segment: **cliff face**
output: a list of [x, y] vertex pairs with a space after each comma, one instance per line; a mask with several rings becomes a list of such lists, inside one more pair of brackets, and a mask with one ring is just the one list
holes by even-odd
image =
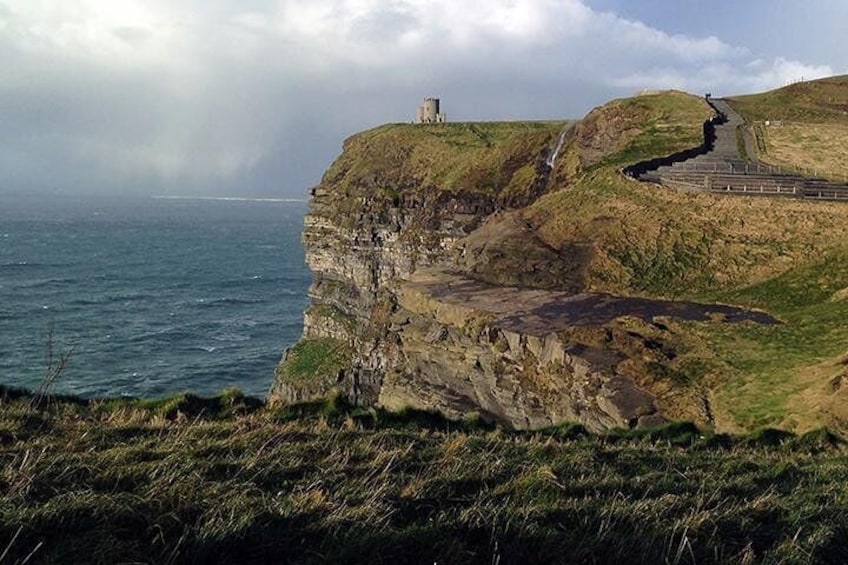
[[[314, 191], [312, 207], [305, 221], [304, 244], [307, 251], [307, 261], [314, 278], [309, 292], [311, 304], [304, 316], [304, 333], [300, 346], [316, 340], [331, 350], [318, 356], [345, 355], [328, 374], [324, 365], [304, 366], [302, 378], [285, 378], [292, 367], [284, 361], [280, 368], [270, 398], [287, 402], [304, 400], [324, 395], [333, 387], [340, 389], [351, 401], [365, 406], [378, 401], [385, 372], [400, 363], [398, 343], [391, 321], [397, 309], [396, 295], [398, 284], [419, 268], [445, 263], [453, 250], [457, 240], [472, 230], [483, 216], [492, 211], [492, 203], [484, 198], [457, 197], [442, 193], [407, 195], [395, 202], [364, 196], [355, 197], [355, 208], [350, 212], [339, 210], [347, 202], [335, 199], [320, 187]], [[297, 356], [300, 352], [297, 346], [288, 356]]]
[[581, 421], [594, 430], [662, 422], [652, 395], [639, 388], [632, 379], [617, 371], [620, 364], [628, 358], [625, 348], [637, 348], [642, 355], [658, 356], [640, 343], [638, 334], [618, 328], [604, 328], [598, 323], [561, 324], [540, 319], [557, 307], [557, 302], [574, 298], [571, 294], [491, 285], [435, 269], [421, 269], [400, 287], [397, 294], [398, 307], [392, 327], [399, 352], [397, 363], [386, 372], [378, 400], [381, 405], [397, 409], [407, 406], [437, 410], [455, 419], [473, 413], [520, 428], [538, 428], [564, 421]]
[[310, 290], [311, 305], [305, 314], [304, 337], [281, 364], [269, 396], [271, 402], [295, 402], [323, 395], [335, 387], [357, 404], [368, 405], [379, 401], [386, 373], [401, 368], [405, 360], [394, 318], [403, 318], [397, 299], [398, 286], [423, 267], [449, 267], [462, 252], [460, 242], [497, 209], [528, 200], [546, 188], [550, 171], [544, 163], [564, 123], [518, 125], [389, 126], [348, 139], [344, 151], [314, 190], [303, 239], [314, 280]]
[[[348, 139], [343, 152], [314, 190], [303, 239], [313, 278], [302, 340], [284, 355], [269, 395], [270, 403], [290, 403], [319, 397], [336, 388], [355, 404], [434, 409], [454, 418], [475, 414], [520, 428], [535, 428], [567, 420], [583, 422], [596, 429], [663, 422], [660, 406], [664, 401], [657, 385], [664, 377], [645, 378], [648, 366], [667, 363], [676, 355], [661, 344], [674, 336], [637, 312], [631, 320], [642, 328], [636, 332], [615, 319], [632, 315], [626, 307], [611, 319], [549, 324], [543, 319], [551, 309], [565, 311], [564, 300], [586, 289], [585, 274], [594, 257], [591, 242], [574, 242], [554, 248], [540, 240], [520, 210], [547, 192], [565, 189], [581, 171], [581, 162], [597, 163], [605, 152], [617, 150], [635, 135], [632, 127], [617, 133], [601, 126], [610, 116], [601, 114], [569, 130], [563, 123], [387, 126]], [[553, 168], [546, 163], [561, 142]]]

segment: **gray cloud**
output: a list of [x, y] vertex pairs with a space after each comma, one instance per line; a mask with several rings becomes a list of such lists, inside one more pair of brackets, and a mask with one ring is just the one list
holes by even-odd
[[579, 0], [471, 1], [425, 0], [313, 0], [181, 2], [126, 0], [67, 0], [52, 2], [0, 0], [0, 144], [0, 190], [45, 190], [97, 192], [304, 194], [339, 150], [345, 135], [385, 122], [409, 121], [422, 96], [440, 95], [451, 119], [533, 119], [579, 117], [595, 104], [641, 89], [671, 87], [729, 93], [776, 87], [789, 78], [822, 76], [841, 69], [826, 63], [806, 64], [794, 60], [792, 53], [761, 52], [705, 34], [685, 35], [592, 9]]

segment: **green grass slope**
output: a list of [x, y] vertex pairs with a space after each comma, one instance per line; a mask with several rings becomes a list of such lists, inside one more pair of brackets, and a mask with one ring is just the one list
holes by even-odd
[[737, 198], [685, 193], [629, 180], [618, 173], [621, 166], [690, 146], [699, 138], [705, 104], [699, 99], [674, 92], [614, 102], [595, 111], [578, 127], [577, 142], [569, 148], [585, 166], [573, 182], [557, 187], [521, 212], [545, 244], [565, 254], [571, 248], [590, 249], [585, 278], [589, 290], [658, 297], [718, 301], [764, 309], [779, 317], [784, 323], [773, 327], [715, 324], [681, 324], [676, 329], [692, 350], [684, 367], [677, 361], [663, 370], [682, 372], [666, 401], [672, 415], [697, 419], [693, 411], [682, 407], [708, 402], [719, 430], [749, 430], [766, 424], [801, 431], [822, 425], [848, 429], [848, 379], [844, 378], [843, 354], [848, 350], [848, 334], [842, 321], [848, 314], [848, 269], [848, 206], [840, 203], [815, 203], [766, 198]]
[[749, 121], [779, 120], [818, 123], [848, 123], [848, 74], [817, 80], [801, 82], [764, 93], [736, 96], [729, 99], [733, 107]]
[[564, 427], [536, 433], [510, 433], [466, 423], [450, 423], [428, 414], [351, 410], [336, 402], [295, 406], [273, 412], [232, 392], [211, 400], [182, 395], [158, 402], [48, 400], [35, 410], [32, 397], [3, 389], [0, 393], [0, 552], [4, 563], [224, 563], [406, 563], [633, 562], [704, 563], [845, 561], [848, 557], [848, 474], [841, 442], [824, 431], [800, 437], [770, 430], [746, 437], [704, 436], [687, 423], [648, 431], [591, 436], [579, 427]]

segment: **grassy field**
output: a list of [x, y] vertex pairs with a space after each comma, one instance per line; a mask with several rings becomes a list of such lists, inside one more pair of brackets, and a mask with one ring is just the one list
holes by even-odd
[[273, 411], [232, 391], [211, 400], [184, 395], [160, 401], [89, 401], [45, 399], [37, 406], [33, 397], [4, 389], [0, 394], [0, 552], [3, 563], [115, 563], [122, 562], [187, 563], [504, 563], [544, 562], [557, 563], [657, 562], [676, 563], [843, 562], [848, 558], [848, 473], [842, 441], [822, 430], [799, 438], [783, 432], [765, 431], [742, 437], [704, 435], [687, 423], [642, 431], [592, 436], [576, 425], [532, 433], [516, 433], [472, 423], [449, 423], [427, 413], [351, 410], [336, 400]]
[[[848, 174], [846, 140], [848, 136], [848, 75], [804, 82], [765, 93], [733, 97], [730, 101], [733, 106], [751, 125], [760, 149], [758, 158], [766, 162], [810, 175], [844, 181]], [[779, 126], [765, 126], [764, 121], [781, 122]]]
[[836, 123], [785, 123], [779, 127], [758, 127], [756, 131], [765, 147], [765, 152], [761, 152], [759, 158], [764, 161], [804, 175], [826, 178], [842, 182], [848, 182], [848, 124]]
[[749, 121], [781, 120], [791, 122], [816, 123], [839, 123], [848, 124], [848, 74], [817, 80], [801, 82], [763, 93], [738, 96], [734, 96], [729, 99], [733, 107]]
[[[683, 324], [678, 329], [703, 361], [695, 365], [701, 374], [690, 379], [711, 398], [717, 428], [726, 431], [750, 430], [765, 425], [801, 431], [824, 425], [848, 431], [848, 388], [841, 384], [842, 359], [848, 348], [846, 289], [848, 285], [848, 209], [846, 205], [686, 194], [639, 185], [602, 169], [569, 190], [551, 194], [525, 212], [537, 226], [537, 231], [552, 247], [583, 240], [594, 247], [588, 282], [592, 290], [733, 304], [766, 310], [784, 322], [776, 326], [712, 324]], [[687, 395], [684, 386], [676, 392]]]
[[724, 361], [727, 373], [735, 376], [725, 383], [718, 404], [729, 412], [734, 422], [747, 429], [768, 425], [794, 430], [804, 430], [825, 424], [848, 431], [848, 387], [844, 387], [841, 379], [845, 371], [844, 357], [848, 348], [848, 329], [844, 322], [848, 313], [845, 289], [848, 282], [848, 249], [842, 248], [769, 280], [723, 295], [725, 300], [766, 309], [786, 322], [776, 326], [754, 326], [742, 328], [726, 326], [711, 328], [718, 357]]

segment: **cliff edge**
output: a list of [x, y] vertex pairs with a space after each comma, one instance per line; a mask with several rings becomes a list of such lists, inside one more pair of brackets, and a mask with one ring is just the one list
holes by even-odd
[[[704, 100], [677, 91], [614, 101], [596, 109], [579, 122], [492, 123], [384, 126], [353, 136], [313, 192], [303, 238], [313, 278], [302, 340], [284, 354], [268, 397], [272, 405], [311, 400], [337, 390], [357, 405], [433, 409], [456, 419], [474, 415], [518, 428], [536, 428], [576, 420], [595, 430], [642, 426], [683, 418], [722, 430], [743, 427], [723, 400], [731, 372], [716, 336], [784, 326], [765, 304], [743, 298], [738, 291], [804, 264], [803, 245], [785, 233], [767, 233], [764, 226], [781, 216], [794, 227], [823, 212], [803, 203], [782, 203], [778, 210], [704, 194], [683, 194], [630, 181], [618, 171], [637, 161], [670, 155], [702, 143], [704, 124], [713, 114]], [[845, 230], [834, 222], [829, 235]]]

